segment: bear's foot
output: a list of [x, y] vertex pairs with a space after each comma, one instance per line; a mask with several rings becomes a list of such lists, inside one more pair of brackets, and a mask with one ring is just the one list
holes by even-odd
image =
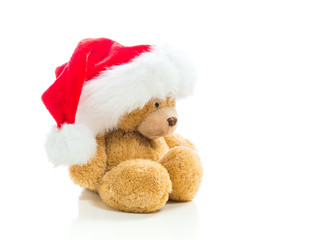
[[161, 158], [159, 162], [166, 168], [170, 176], [172, 184], [172, 191], [169, 197], [171, 200], [180, 201], [191, 201], [199, 189], [203, 173], [202, 167], [200, 161], [198, 154], [190, 147], [175, 147], [171, 149]]
[[105, 174], [101, 180], [98, 190], [100, 196], [103, 201], [114, 208], [127, 212], [145, 213], [159, 210], [167, 202], [171, 188], [171, 182], [167, 170], [160, 164], [151, 160], [137, 159], [135, 160], [129, 160], [122, 162], [117, 166]]

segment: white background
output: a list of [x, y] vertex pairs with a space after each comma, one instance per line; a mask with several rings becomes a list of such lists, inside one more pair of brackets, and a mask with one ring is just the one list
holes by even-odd
[[[334, 1], [283, 0], [279, 1], [124, 1], [1, 1], [0, 6], [0, 82], [1, 135], [0, 200], [0, 239], [258, 239], [335, 239], [335, 93], [335, 12]], [[193, 202], [180, 204], [169, 203], [159, 212], [152, 214], [130, 214], [118, 212], [104, 205], [97, 196], [74, 185], [69, 178], [66, 168], [53, 168], [47, 160], [43, 145], [47, 134], [54, 121], [41, 103], [40, 96], [55, 80], [54, 68], [68, 60], [79, 40], [88, 37], [109, 37], [125, 45], [170, 43], [178, 46], [191, 56], [197, 66], [199, 79], [194, 96], [180, 102], [177, 108], [180, 118], [178, 132], [191, 139], [199, 149], [205, 172], [202, 188]]]

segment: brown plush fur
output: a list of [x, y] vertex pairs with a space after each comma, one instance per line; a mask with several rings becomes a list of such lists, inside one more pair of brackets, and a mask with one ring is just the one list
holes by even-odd
[[163, 166], [156, 162], [149, 160], [137, 159], [135, 160], [128, 160], [123, 162], [105, 174], [102, 179], [99, 188], [99, 192], [102, 200], [111, 206], [129, 212], [149, 212], [154, 211], [162, 207], [168, 199], [172, 184], [167, 171]]
[[[106, 133], [105, 135], [97, 138], [98, 146], [96, 156], [83, 166], [75, 165], [70, 167], [70, 175], [74, 182], [83, 187], [99, 193], [102, 200], [107, 204], [117, 209], [128, 212], [136, 212], [140, 213], [156, 211], [162, 207], [168, 199], [179, 201], [189, 201], [193, 199], [199, 188], [202, 176], [202, 169], [199, 157], [192, 143], [176, 134], [151, 139], [140, 133], [139, 128], [141, 124], [149, 115], [161, 112], [163, 107], [175, 107], [175, 100], [168, 98], [164, 100], [154, 99], [149, 102], [142, 108], [125, 115], [119, 122], [117, 129]], [[164, 116], [164, 125], [168, 123]]]

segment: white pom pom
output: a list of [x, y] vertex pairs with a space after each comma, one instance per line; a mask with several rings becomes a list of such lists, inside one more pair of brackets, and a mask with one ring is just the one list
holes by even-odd
[[60, 130], [55, 126], [52, 128], [49, 134], [45, 145], [47, 154], [49, 159], [55, 166], [62, 165], [70, 166], [71, 165], [81, 165], [87, 163], [95, 155], [96, 151], [97, 144], [93, 133], [87, 126], [83, 125], [63, 124]]

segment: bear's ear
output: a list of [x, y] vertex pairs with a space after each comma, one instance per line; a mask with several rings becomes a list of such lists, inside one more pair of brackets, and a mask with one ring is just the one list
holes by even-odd
[[53, 163], [55, 167], [56, 166], [63, 165], [67, 166], [74, 165], [82, 165], [88, 162], [95, 154], [97, 145], [95, 137], [92, 132], [87, 126], [78, 124], [64, 124], [59, 130], [56, 126], [52, 127], [47, 139], [45, 146], [49, 161]]
[[123, 115], [119, 120], [116, 129], [120, 129], [126, 131], [135, 131], [139, 125], [146, 117], [149, 113], [156, 110], [155, 103], [151, 101], [149, 101], [149, 102], [142, 107], [143, 108], [138, 108], [134, 110], [129, 113]]

